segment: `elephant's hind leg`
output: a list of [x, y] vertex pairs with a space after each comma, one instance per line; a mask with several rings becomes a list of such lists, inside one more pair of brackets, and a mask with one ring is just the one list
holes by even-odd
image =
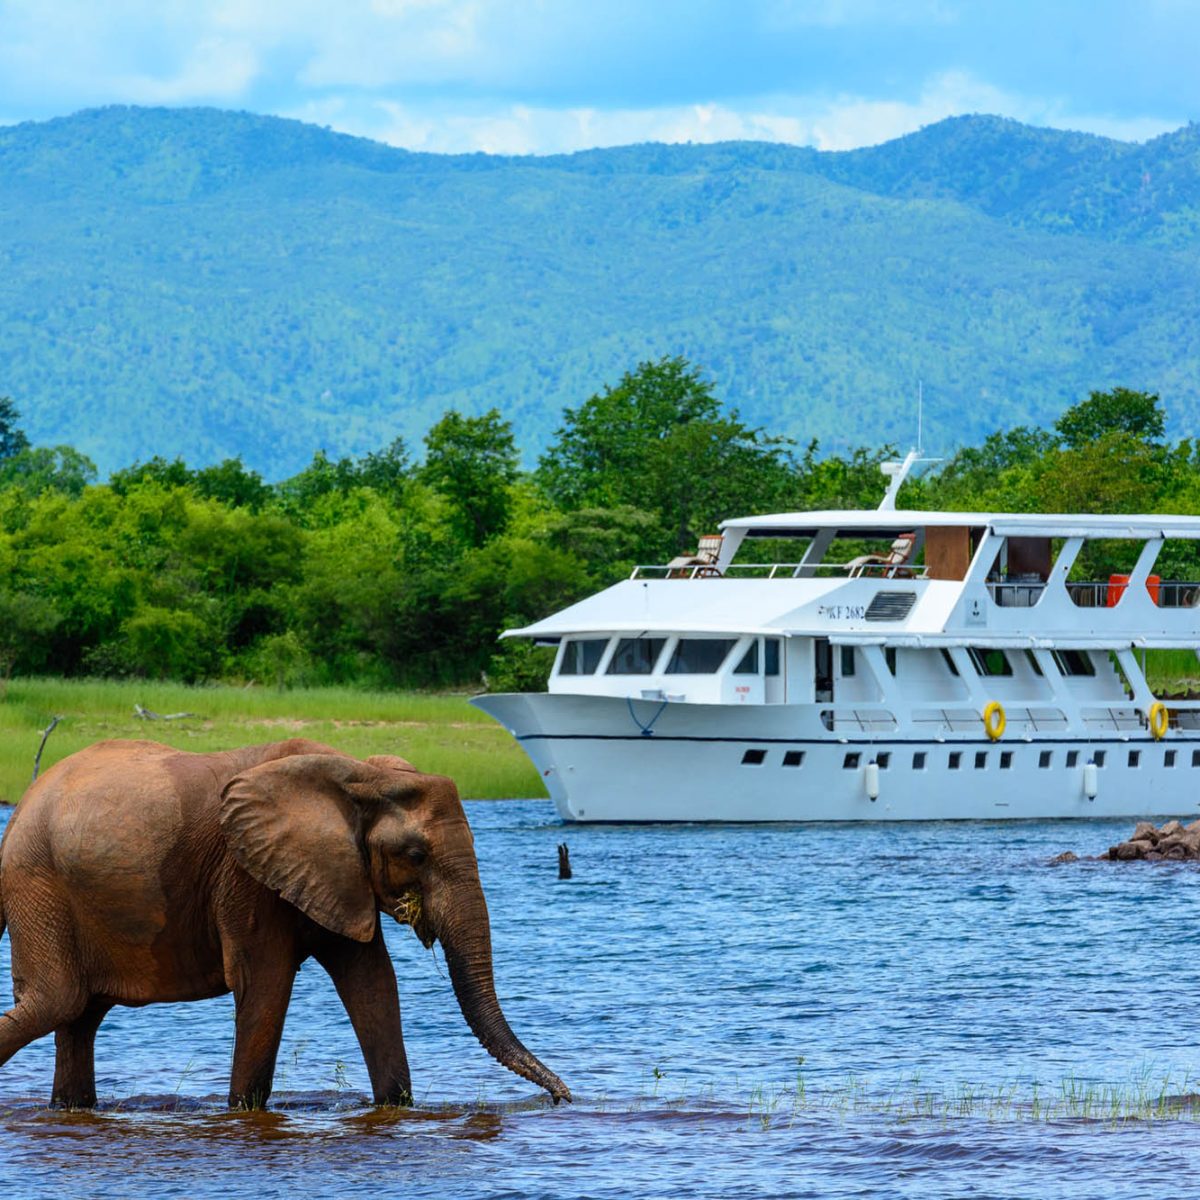
[[94, 1059], [94, 1047], [96, 1035], [101, 1022], [112, 1006], [98, 1001], [92, 1001], [82, 1015], [69, 1024], [61, 1026], [56, 1030], [56, 1065], [51, 1103], [53, 1107], [76, 1108], [92, 1108], [96, 1102]]
[[77, 1018], [82, 1004], [68, 1008], [35, 993], [26, 992], [12, 1008], [0, 1015], [0, 1067], [28, 1044], [50, 1033], [63, 1024]]

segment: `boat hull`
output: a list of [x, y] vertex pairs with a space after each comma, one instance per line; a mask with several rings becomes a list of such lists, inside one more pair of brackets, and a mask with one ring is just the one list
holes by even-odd
[[[503, 694], [478, 697], [472, 702], [508, 729], [537, 768], [563, 820], [573, 822], [798, 822], [1190, 817], [1200, 816], [1200, 736], [1171, 733], [1161, 742], [1137, 733], [1090, 737], [1042, 736], [994, 741], [981, 737], [916, 738], [893, 735], [841, 736], [822, 729], [817, 705], [700, 705], [563, 694]], [[1095, 758], [1104, 764], [1089, 771], [1086, 764]], [[950, 767], [952, 753], [960, 755], [958, 768]]]

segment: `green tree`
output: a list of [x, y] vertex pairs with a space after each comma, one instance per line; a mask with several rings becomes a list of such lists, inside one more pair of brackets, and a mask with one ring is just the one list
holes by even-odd
[[43, 666], [49, 649], [50, 636], [59, 624], [59, 616], [53, 604], [43, 596], [32, 591], [0, 588], [0, 697], [4, 694], [9, 679], [16, 668], [34, 670]]
[[468, 545], [479, 547], [506, 528], [511, 510], [510, 489], [518, 476], [518, 458], [510, 422], [504, 420], [495, 408], [478, 417], [465, 417], [453, 409], [429, 430], [424, 440], [426, 455], [421, 474], [423, 479], [447, 498], [452, 506], [456, 528]]
[[129, 666], [134, 673], [154, 678], [171, 678], [191, 683], [206, 676], [215, 664], [215, 647], [212, 643], [211, 632], [200, 618], [191, 612], [146, 605], [141, 607], [124, 624], [122, 629]]
[[180, 457], [169, 461], [159, 456], [155, 456], [144, 463], [137, 463], [114, 472], [110, 475], [109, 486], [119, 495], [124, 495], [132, 489], [147, 483], [155, 483], [165, 488], [177, 488], [189, 486], [194, 480], [194, 474]]
[[641, 363], [616, 384], [592, 396], [576, 409], [565, 411], [554, 442], [540, 460], [537, 477], [551, 498], [564, 509], [638, 503], [630, 498], [630, 490], [648, 491], [637, 475], [643, 466], [649, 445], [666, 439], [674, 430], [693, 421], [714, 420], [721, 416], [721, 405], [708, 381], [682, 357], [668, 357]]
[[246, 468], [239, 457], [225, 460], [219, 464], [197, 470], [193, 477], [195, 489], [200, 496], [218, 501], [229, 507], [245, 508], [257, 513], [272, 496], [272, 490], [257, 472]]
[[1118, 387], [1109, 392], [1092, 391], [1088, 398], [1067, 410], [1054, 426], [1067, 448], [1076, 449], [1114, 433], [1120, 433], [1148, 443], [1160, 443], [1164, 435], [1165, 419], [1158, 395]]
[[1124, 431], [1113, 431], [1071, 448], [1049, 450], [1035, 465], [1031, 473], [1034, 508], [1043, 512], [1126, 513], [1155, 511], [1164, 484], [1162, 456], [1139, 437]]
[[70, 446], [52, 447], [28, 447], [7, 458], [0, 457], [0, 487], [13, 486], [30, 495], [38, 495], [46, 491], [59, 491], [78, 499], [86, 486], [95, 481], [97, 473], [95, 465], [91, 460]]
[[29, 448], [29, 442], [25, 434], [18, 426], [20, 414], [10, 397], [0, 397], [0, 461], [8, 459]]
[[676, 356], [642, 364], [612, 387], [590, 398], [576, 410], [567, 410], [556, 440], [539, 462], [538, 479], [552, 500], [564, 509], [629, 507], [657, 513], [666, 538], [664, 549], [681, 551], [694, 547], [698, 535], [711, 532], [722, 518], [771, 509], [794, 488], [794, 465], [785, 448], [788, 443], [742, 423], [736, 411], [725, 413], [709, 382], [685, 360]]
[[382, 450], [368, 453], [357, 461], [357, 480], [359, 485], [371, 488], [383, 495], [398, 499], [402, 497], [411, 474], [412, 466], [407, 447], [402, 438], [396, 438]]

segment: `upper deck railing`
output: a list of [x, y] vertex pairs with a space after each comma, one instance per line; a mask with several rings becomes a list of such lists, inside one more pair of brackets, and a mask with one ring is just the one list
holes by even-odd
[[714, 564], [664, 565], [638, 565], [633, 568], [629, 579], [665, 578], [670, 579], [725, 578], [798, 578], [802, 570], [807, 577], [885, 578], [899, 580], [918, 580], [928, 578], [925, 566], [897, 567], [880, 564], [840, 563], [731, 563], [722, 568]]
[[[928, 579], [927, 568], [921, 565], [911, 567], [853, 561], [846, 563], [731, 563], [722, 568], [710, 563], [679, 565], [638, 565], [633, 568], [629, 579], [719, 579], [872, 578], [891, 581], [924, 581]], [[1017, 578], [985, 581], [990, 597], [999, 608], [1032, 608], [1039, 602], [1047, 586], [1046, 580]], [[1076, 606], [1083, 608], [1110, 608], [1115, 606], [1126, 588], [1125, 583], [1108, 580], [1068, 581], [1064, 587]], [[1157, 607], [1171, 609], [1200, 607], [1200, 581], [1156, 580], [1148, 589]]]

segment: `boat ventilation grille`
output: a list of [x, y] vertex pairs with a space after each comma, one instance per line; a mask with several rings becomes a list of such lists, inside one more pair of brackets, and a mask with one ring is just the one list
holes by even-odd
[[865, 620], [894, 622], [904, 620], [910, 612], [916, 597], [914, 592], [906, 591], [881, 591], [875, 595], [865, 612]]

